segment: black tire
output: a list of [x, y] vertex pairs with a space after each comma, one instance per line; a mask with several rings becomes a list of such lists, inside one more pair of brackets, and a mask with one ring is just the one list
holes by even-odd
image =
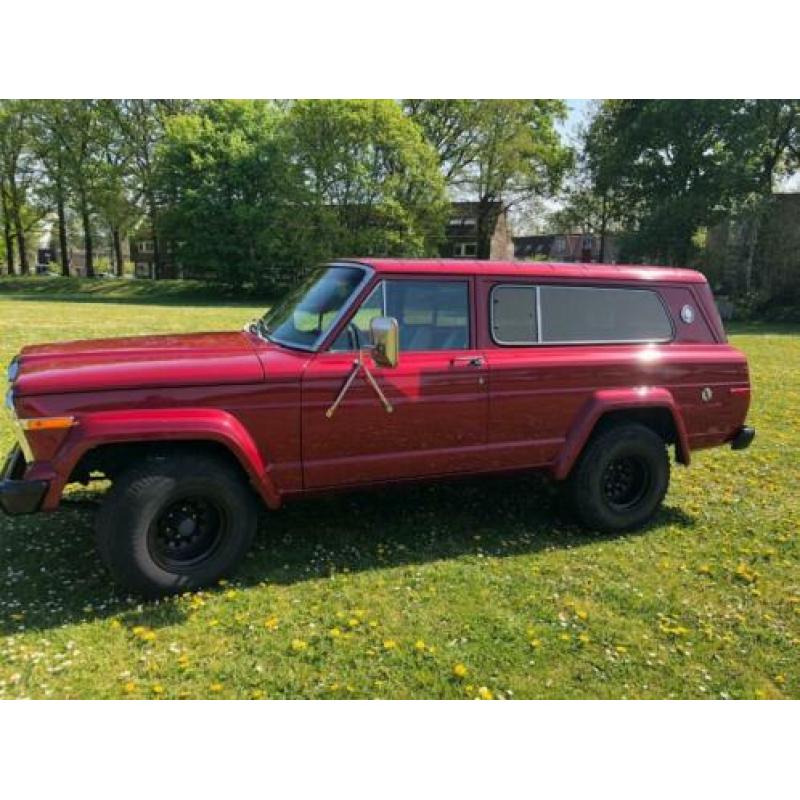
[[650, 520], [661, 505], [669, 485], [670, 467], [666, 445], [663, 439], [649, 427], [635, 423], [622, 423], [600, 432], [591, 438], [580, 457], [568, 480], [568, 497], [580, 522], [588, 528], [610, 533], [640, 528]]
[[99, 554], [116, 582], [140, 595], [154, 597], [195, 589], [211, 584], [232, 571], [250, 547], [257, 527], [258, 507], [253, 491], [235, 469], [222, 461], [201, 453], [185, 453], [174, 456], [152, 456], [123, 474], [116, 480], [97, 513], [96, 522], [96, 543]]

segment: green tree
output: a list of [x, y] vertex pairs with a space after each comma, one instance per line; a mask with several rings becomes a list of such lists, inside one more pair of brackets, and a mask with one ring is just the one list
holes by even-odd
[[562, 143], [555, 124], [566, 116], [566, 104], [559, 100], [407, 100], [405, 104], [406, 111], [419, 124], [439, 155], [442, 171], [454, 197], [475, 199], [478, 204], [478, 258], [488, 258], [496, 215], [532, 199], [551, 195], [556, 192], [572, 163], [572, 151]]
[[0, 104], [0, 206], [3, 218], [5, 250], [9, 274], [14, 272], [14, 255], [15, 245], [22, 275], [29, 273], [29, 242], [26, 235], [38, 224], [45, 212], [38, 200], [37, 192], [41, 174], [31, 151], [31, 103], [27, 101], [3, 100]]
[[277, 208], [275, 175], [278, 165], [275, 135], [277, 120], [275, 106], [263, 101], [225, 101], [204, 102], [193, 114], [175, 116], [166, 123], [165, 137], [157, 151], [157, 165], [152, 190], [161, 197], [164, 206], [158, 220], [158, 232], [175, 244], [177, 260], [194, 272], [210, 271], [227, 284], [237, 286], [249, 279], [261, 283], [269, 282], [263, 274], [267, 266], [259, 245], [273, 228]]
[[45, 177], [45, 185], [44, 192], [49, 195], [57, 215], [59, 261], [62, 275], [69, 276], [69, 239], [67, 217], [67, 210], [70, 200], [68, 192], [69, 180], [66, 157], [66, 144], [70, 139], [71, 133], [68, 129], [70, 122], [70, 115], [65, 100], [42, 100], [34, 103], [31, 111], [33, 128], [32, 144], [33, 150], [43, 169]]
[[259, 101], [215, 101], [202, 104], [194, 113], [177, 117], [167, 124], [165, 140], [158, 152], [158, 192], [163, 204], [159, 231], [175, 243], [178, 261], [193, 271], [210, 270], [232, 286], [252, 281], [263, 287], [275, 287], [296, 280], [305, 268], [338, 255], [420, 255], [434, 251], [442, 229], [445, 201], [436, 156], [417, 128], [393, 101], [300, 101], [287, 106]]
[[[626, 243], [629, 257], [673, 264], [691, 263], [697, 255], [697, 230], [710, 226], [733, 213], [760, 208], [771, 193], [777, 177], [797, 167], [800, 108], [799, 101], [763, 100], [605, 100], [588, 130], [585, 143], [585, 156], [595, 195], [611, 192], [624, 210], [623, 215], [632, 232]], [[751, 275], [745, 278], [749, 288]]]
[[133, 99], [114, 101], [116, 122], [128, 160], [128, 173], [131, 190], [137, 203], [142, 205], [146, 214], [154, 248], [154, 279], [161, 277], [163, 258], [159, 219], [162, 202], [159, 196], [159, 178], [156, 152], [165, 136], [166, 125], [172, 117], [190, 112], [196, 105], [195, 101], [182, 100]]
[[306, 249], [319, 250], [319, 258], [337, 255], [422, 255], [435, 252], [442, 234], [446, 205], [443, 180], [439, 172], [436, 153], [413, 122], [405, 116], [396, 102], [387, 100], [307, 100], [293, 103], [281, 124], [281, 146], [300, 180], [291, 200], [302, 208], [302, 216], [297, 218], [295, 234], [307, 239]]

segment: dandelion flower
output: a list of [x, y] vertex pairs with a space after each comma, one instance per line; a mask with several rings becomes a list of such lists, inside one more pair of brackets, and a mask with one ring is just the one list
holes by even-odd
[[465, 678], [468, 673], [467, 667], [462, 663], [458, 663], [453, 666], [452, 670], [453, 674], [456, 678], [461, 679]]
[[478, 695], [480, 699], [485, 700], [493, 700], [493, 694], [486, 686], [481, 686], [478, 690]]
[[384, 649], [389, 650], [396, 649], [397, 645], [396, 641], [389, 639], [383, 642]]
[[541, 645], [541, 641], [538, 639], [534, 639], [530, 640], [530, 646], [534, 648], [539, 648]]
[[136, 685], [134, 681], [129, 681], [124, 684], [123, 689], [125, 693], [129, 694], [135, 691]]
[[359, 626], [361, 621], [357, 618], [353, 617], [348, 620], [348, 625], [353, 628]]
[[265, 621], [264, 625], [268, 630], [273, 631], [278, 627], [279, 621], [276, 616], [271, 616]]
[[340, 628], [339, 627], [335, 627], [331, 629], [330, 628], [329, 635], [333, 638], [337, 638], [341, 636], [342, 632]]
[[305, 640], [299, 639], [293, 639], [291, 643], [291, 647], [294, 651], [298, 652], [306, 650], [308, 648], [308, 644]]
[[425, 642], [422, 640], [417, 640], [414, 645], [415, 649], [420, 652], [423, 652], [426, 648]]
[[159, 695], [163, 694], [164, 690], [163, 686], [159, 684], [154, 684], [151, 688], [151, 690], [154, 694]]
[[220, 683], [216, 682], [211, 684], [209, 688], [211, 692], [216, 693], [220, 693], [223, 689], [223, 685]]

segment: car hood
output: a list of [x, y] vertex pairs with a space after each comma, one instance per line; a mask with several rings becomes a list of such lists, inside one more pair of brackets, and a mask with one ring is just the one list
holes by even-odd
[[264, 370], [254, 348], [254, 336], [246, 332], [153, 335], [53, 343], [24, 347], [20, 354], [20, 370], [15, 385], [16, 394], [27, 395], [149, 387], [168, 387], [213, 384], [240, 384], [262, 381]]

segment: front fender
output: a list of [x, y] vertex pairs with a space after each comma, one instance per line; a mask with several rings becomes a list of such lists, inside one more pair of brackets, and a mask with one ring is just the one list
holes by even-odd
[[51, 461], [33, 464], [26, 474], [26, 479], [45, 479], [51, 483], [42, 505], [43, 510], [51, 510], [58, 506], [66, 482], [82, 456], [88, 451], [101, 445], [164, 441], [209, 441], [222, 444], [234, 455], [245, 471], [255, 489], [270, 508], [277, 508], [281, 502], [281, 497], [270, 474], [270, 470], [246, 428], [231, 413], [218, 409], [137, 409], [121, 411], [105, 411], [81, 414], [78, 422]]
[[637, 388], [597, 390], [578, 411], [568, 431], [563, 448], [553, 468], [553, 474], [556, 479], [561, 480], [567, 477], [601, 417], [612, 411], [622, 411], [630, 409], [643, 410], [654, 408], [666, 408], [671, 414], [676, 433], [676, 455], [679, 462], [687, 466], [690, 461], [690, 452], [687, 433], [682, 414], [672, 394], [667, 389], [659, 387], [635, 387]]

